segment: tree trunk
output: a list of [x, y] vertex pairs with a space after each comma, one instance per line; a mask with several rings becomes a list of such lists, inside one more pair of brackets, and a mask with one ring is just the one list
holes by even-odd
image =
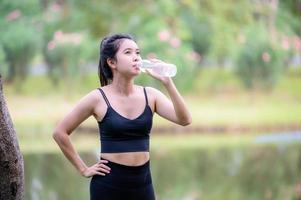
[[2, 86], [1, 73], [0, 76], [0, 200], [24, 200], [24, 172], [23, 157], [20, 151], [17, 138], [16, 133], [13, 127], [13, 124], [8, 111], [4, 98]]

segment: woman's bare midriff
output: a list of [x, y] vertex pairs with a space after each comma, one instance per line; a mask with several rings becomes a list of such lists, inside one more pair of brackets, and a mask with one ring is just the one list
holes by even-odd
[[125, 153], [101, 153], [101, 158], [106, 159], [109, 161], [124, 165], [131, 166], [139, 166], [145, 164], [149, 159], [149, 152], [127, 152]]

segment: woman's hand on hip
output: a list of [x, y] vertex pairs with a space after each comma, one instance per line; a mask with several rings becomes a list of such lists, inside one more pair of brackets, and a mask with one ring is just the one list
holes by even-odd
[[95, 175], [98, 175], [105, 176], [108, 172], [109, 174], [111, 169], [107, 166], [104, 164], [109, 162], [106, 160], [101, 160], [99, 161], [95, 164], [91, 166], [86, 168], [81, 174], [85, 177], [87, 178], [91, 177]]

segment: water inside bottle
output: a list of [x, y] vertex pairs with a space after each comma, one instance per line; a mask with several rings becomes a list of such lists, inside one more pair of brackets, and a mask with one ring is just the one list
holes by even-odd
[[175, 65], [167, 63], [154, 63], [148, 60], [142, 60], [139, 64], [140, 69], [142, 72], [146, 72], [145, 68], [146, 69], [151, 70], [156, 73], [162, 75], [160, 76], [172, 77], [176, 75], [177, 71], [177, 69]]

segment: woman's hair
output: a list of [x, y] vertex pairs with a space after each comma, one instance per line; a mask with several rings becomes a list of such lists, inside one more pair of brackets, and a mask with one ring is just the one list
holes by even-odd
[[102, 86], [108, 85], [112, 80], [113, 78], [113, 74], [111, 69], [109, 65], [108, 64], [108, 59], [116, 59], [116, 57], [115, 56], [120, 46], [123, 39], [129, 39], [134, 41], [133, 37], [127, 34], [113, 34], [115, 35], [108, 36], [104, 38], [103, 39], [100, 44], [100, 56], [98, 70], [98, 74], [101, 85]]

